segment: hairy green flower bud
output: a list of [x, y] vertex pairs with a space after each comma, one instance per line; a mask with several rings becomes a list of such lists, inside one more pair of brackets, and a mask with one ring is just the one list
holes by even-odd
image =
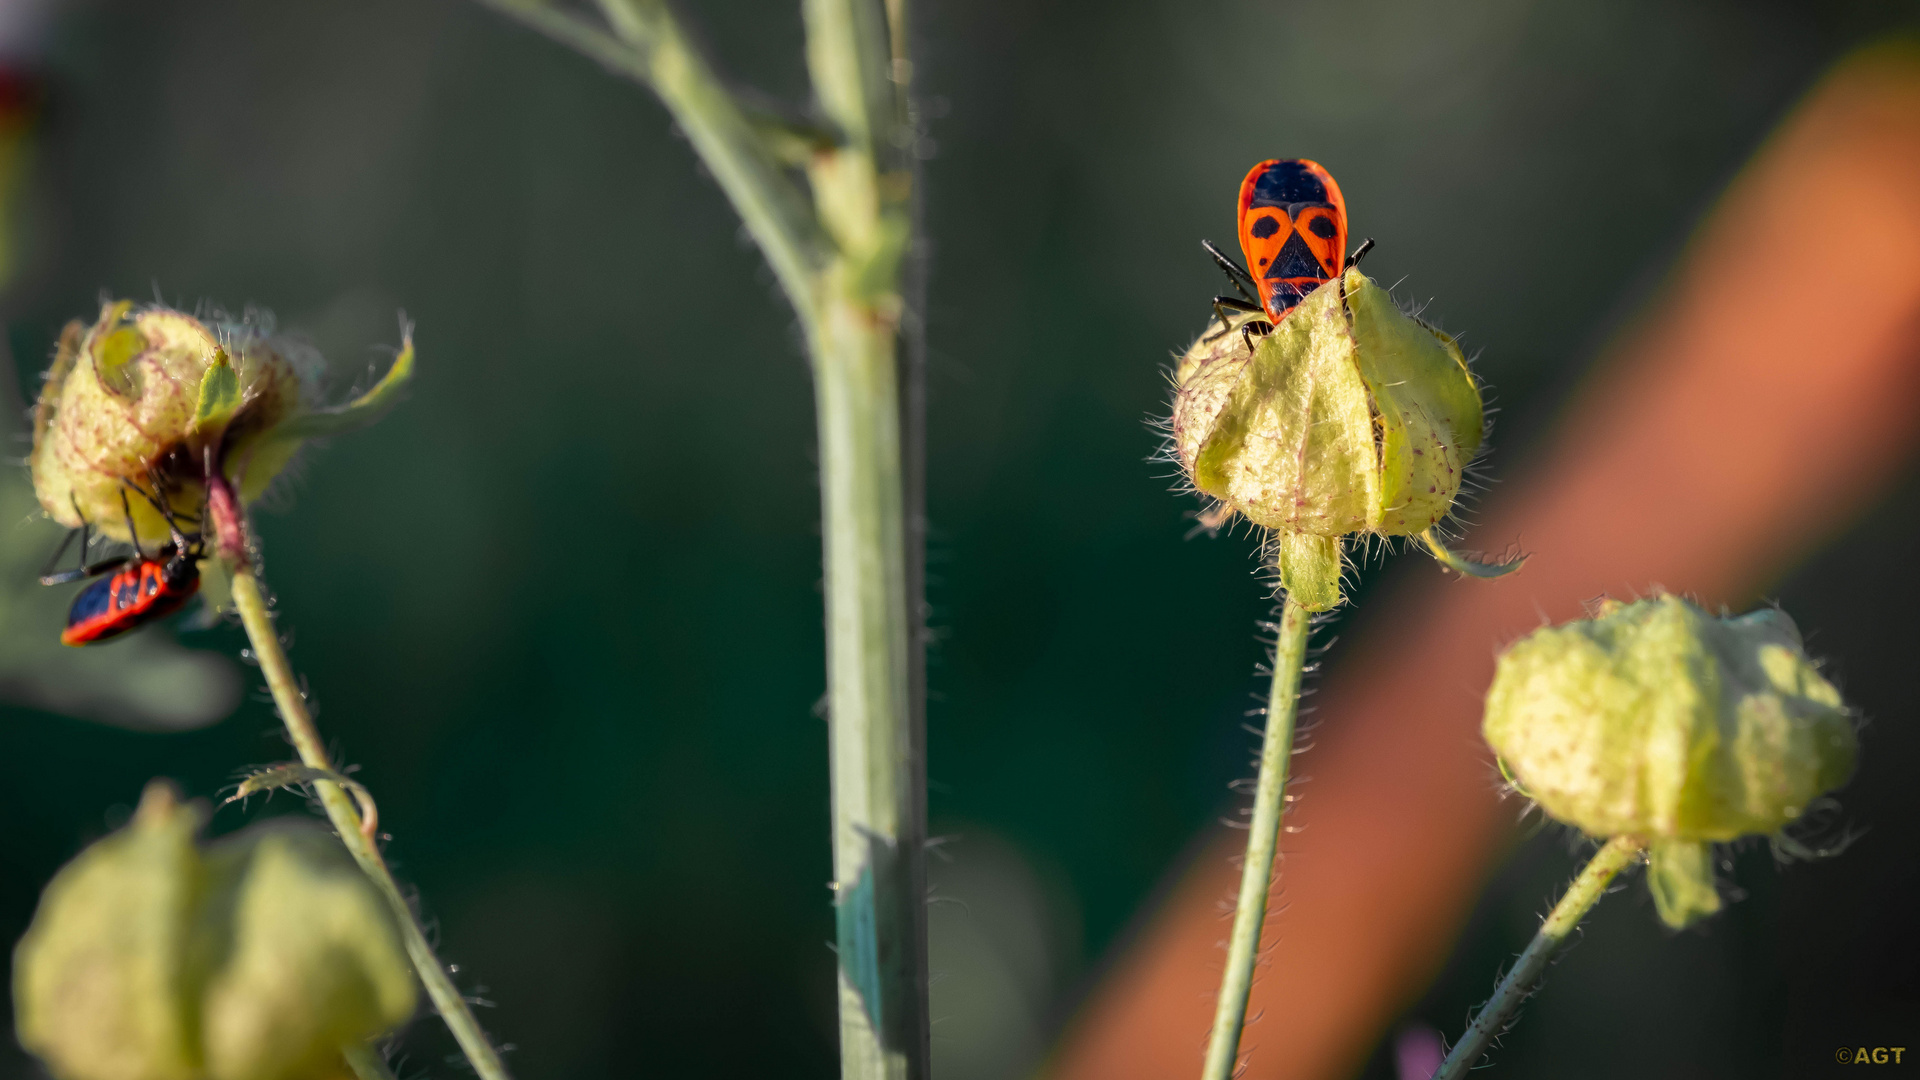
[[1312, 610], [1324, 610], [1339, 601], [1340, 538], [1348, 534], [1414, 535], [1427, 533], [1450, 512], [1466, 466], [1481, 447], [1484, 423], [1481, 395], [1453, 338], [1401, 312], [1384, 290], [1356, 269], [1310, 293], [1277, 327], [1249, 347], [1239, 318], [1197, 340], [1176, 367], [1177, 392], [1172, 421], [1174, 452], [1195, 488], [1279, 535], [1279, 563], [1284, 584], [1295, 601]]
[[256, 323], [212, 324], [163, 306], [137, 308], [129, 301], [107, 303], [93, 326], [70, 323], [63, 332], [36, 409], [31, 471], [36, 493], [48, 516], [73, 529], [85, 522], [115, 539], [129, 540], [128, 519], [143, 544], [158, 546], [170, 534], [160, 509], [128, 485], [166, 504], [175, 515], [196, 521], [206, 498], [205, 471], [211, 461], [246, 500], [257, 497], [284, 468], [306, 439], [361, 426], [386, 409], [411, 372], [410, 344], [376, 388], [343, 408], [324, 408], [317, 399], [324, 362], [310, 347], [272, 335]]
[[1646, 839], [1652, 858], [1651, 883], [1662, 918], [1677, 927], [1718, 909], [1708, 845], [1746, 835], [1775, 833], [1802, 815], [1814, 799], [1844, 783], [1853, 770], [1856, 748], [1854, 721], [1836, 689], [1817, 672], [1790, 617], [1771, 607], [1735, 618], [1715, 618], [1685, 600], [1665, 594], [1632, 604], [1604, 601], [1592, 617], [1534, 631], [1503, 653], [1487, 698], [1483, 733], [1516, 784], [1551, 816], [1596, 837], [1628, 835]]
[[201, 847], [194, 839], [206, 816], [200, 805], [180, 805], [168, 784], [154, 783], [129, 827], [90, 846], [54, 878], [15, 954], [14, 993], [17, 1038], [61, 1080], [317, 1080], [346, 1075], [339, 1048], [375, 1037], [408, 1019], [416, 1005], [415, 981], [387, 904], [331, 836], [307, 821], [272, 821]]

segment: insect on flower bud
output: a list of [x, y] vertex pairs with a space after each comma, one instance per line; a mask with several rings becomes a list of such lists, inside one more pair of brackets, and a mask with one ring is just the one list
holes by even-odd
[[1453, 338], [1401, 312], [1384, 290], [1354, 268], [1310, 292], [1263, 338], [1239, 332], [1252, 313], [1210, 328], [1179, 361], [1172, 423], [1174, 452], [1195, 488], [1277, 534], [1281, 576], [1290, 596], [1308, 610], [1325, 610], [1339, 602], [1340, 538], [1348, 534], [1411, 535], [1426, 533], [1450, 513], [1464, 470], [1481, 446], [1484, 422], [1480, 392]]
[[91, 845], [53, 878], [15, 955], [13, 988], [18, 1039], [61, 1080], [313, 1080], [348, 1075], [339, 1048], [368, 1040], [406, 1021], [417, 1003], [414, 979], [389, 907], [332, 836], [309, 822], [280, 819], [201, 846], [194, 840], [207, 815], [200, 804], [181, 805], [169, 784], [154, 782], [129, 826]]
[[393, 403], [412, 370], [410, 343], [377, 386], [347, 406], [326, 408], [317, 400], [324, 361], [308, 346], [272, 335], [259, 323], [210, 324], [176, 310], [119, 301], [106, 304], [93, 326], [75, 322], [65, 327], [36, 408], [31, 474], [40, 503], [50, 517], [71, 529], [86, 523], [114, 539], [129, 540], [129, 523], [143, 545], [157, 546], [171, 536], [158, 502], [176, 516], [194, 522], [206, 497], [204, 478], [210, 460], [248, 501], [262, 493], [308, 438], [339, 433], [370, 422]]
[[1771, 607], [1735, 618], [1715, 618], [1684, 599], [1664, 594], [1631, 604], [1606, 601], [1590, 617], [1534, 631], [1503, 653], [1487, 698], [1483, 734], [1518, 787], [1548, 814], [1595, 837], [1632, 836], [1646, 840], [1651, 856], [1650, 882], [1662, 920], [1677, 928], [1719, 909], [1709, 845], [1747, 835], [1776, 833], [1802, 815], [1814, 799], [1846, 782], [1855, 764], [1856, 740], [1853, 718], [1838, 693], [1807, 657], [1791, 618]]

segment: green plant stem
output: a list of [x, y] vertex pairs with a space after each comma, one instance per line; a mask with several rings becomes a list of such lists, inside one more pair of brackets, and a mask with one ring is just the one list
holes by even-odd
[[1509, 972], [1434, 1075], [1433, 1080], [1458, 1080], [1480, 1059], [1494, 1038], [1503, 1032], [1523, 1001], [1532, 993], [1550, 961], [1620, 871], [1642, 858], [1644, 843], [1638, 838], [1622, 836], [1609, 840], [1584, 867]]
[[[337, 783], [314, 779], [313, 785], [343, 844], [389, 902], [416, 973], [477, 1074], [484, 1080], [510, 1080], [499, 1056], [429, 944], [414, 911], [403, 896], [374, 839], [363, 834], [362, 821], [352, 796]], [[315, 770], [335, 771], [276, 630], [255, 571], [244, 565], [232, 569], [232, 599], [298, 756]]]
[[341, 1047], [342, 1056], [359, 1080], [398, 1080], [381, 1052], [376, 1046], [365, 1043], [353, 1043]]
[[1271, 885], [1291, 761], [1299, 693], [1312, 615], [1288, 598], [1282, 611], [1272, 662], [1263, 746], [1240, 888], [1216, 1012], [1202, 1074], [1204, 1080], [1227, 1080], [1234, 1074]]
[[[642, 73], [741, 217], [804, 323], [812, 324], [819, 311], [820, 278], [832, 249], [799, 187], [788, 178], [775, 154], [760, 137], [735, 98], [681, 27], [664, 0], [599, 0], [600, 7], [619, 38], [633, 50], [637, 61], [632, 73]], [[493, 1], [505, 11], [515, 7], [544, 8], [541, 4]]]
[[[905, 33], [908, 0], [803, 0], [807, 64], [824, 130], [782, 133], [750, 118], [661, 0], [597, 0], [614, 36], [538, 0], [483, 0], [655, 90], [762, 250], [801, 320], [814, 376], [820, 452], [842, 1074], [847, 1080], [925, 1080], [930, 1071], [925, 895], [925, 739], [919, 700], [920, 619], [918, 541], [919, 399], [911, 350], [904, 397], [897, 351], [903, 314], [902, 275], [913, 247], [915, 178]], [[783, 160], [804, 164], [812, 204], [783, 168]]]
[[870, 327], [856, 309], [830, 314], [824, 328], [846, 339], [823, 344], [835, 361], [816, 365], [825, 548], [830, 752], [840, 994], [842, 1076], [849, 1079], [926, 1077], [926, 1000], [924, 966], [924, 888], [915, 892], [916, 867], [923, 867], [924, 758], [909, 721], [905, 577], [896, 372], [891, 330]]

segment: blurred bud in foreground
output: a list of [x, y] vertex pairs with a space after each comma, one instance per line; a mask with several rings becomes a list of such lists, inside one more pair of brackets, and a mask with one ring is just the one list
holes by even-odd
[[246, 501], [258, 496], [284, 468], [307, 439], [339, 433], [372, 421], [393, 403], [411, 373], [412, 349], [409, 341], [379, 385], [344, 407], [324, 407], [317, 400], [325, 362], [310, 347], [272, 334], [263, 320], [212, 324], [163, 306], [137, 308], [129, 301], [108, 302], [92, 327], [75, 322], [64, 329], [36, 409], [31, 469], [36, 494], [49, 517], [72, 529], [86, 522], [115, 539], [127, 540], [129, 515], [142, 544], [156, 547], [170, 536], [162, 515], [152, 503], [127, 489], [129, 484], [163, 502], [179, 517], [197, 522], [206, 497], [205, 472], [211, 462]]
[[1605, 600], [1591, 617], [1537, 630], [1503, 653], [1487, 698], [1483, 733], [1517, 786], [1553, 817], [1595, 837], [1636, 836], [1648, 842], [1649, 880], [1661, 919], [1677, 928], [1720, 909], [1709, 845], [1747, 835], [1773, 835], [1802, 815], [1817, 797], [1842, 785], [1852, 772], [1856, 751], [1855, 721], [1836, 690], [1807, 657], [1792, 619], [1773, 608], [1734, 618], [1715, 618], [1683, 599], [1666, 594], [1631, 604]]
[[1210, 328], [1178, 362], [1172, 426], [1174, 452], [1194, 487], [1275, 534], [1281, 580], [1293, 601], [1314, 612], [1329, 609], [1340, 601], [1341, 537], [1357, 533], [1393, 536], [1426, 534], [1450, 512], [1466, 467], [1482, 445], [1484, 422], [1480, 393], [1453, 338], [1403, 313], [1371, 279], [1352, 269], [1310, 294], [1250, 349], [1240, 319]]
[[308, 821], [280, 821], [259, 825], [202, 847], [194, 839], [206, 816], [199, 805], [181, 805], [169, 784], [151, 783], [130, 826], [90, 846], [53, 878], [15, 955], [13, 988], [18, 1039], [61, 1080], [309, 1080], [348, 1075], [339, 1048], [371, 1039], [406, 1021], [415, 1008], [415, 980], [386, 903], [332, 837]]

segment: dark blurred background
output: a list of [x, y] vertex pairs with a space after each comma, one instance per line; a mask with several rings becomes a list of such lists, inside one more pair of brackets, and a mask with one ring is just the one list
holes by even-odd
[[[398, 871], [411, 882], [519, 1077], [835, 1075], [833, 1004], [818, 522], [810, 389], [791, 314], [733, 214], [649, 94], [474, 5], [451, 0], [185, 1], [58, 5], [28, 54], [44, 81], [13, 282], [0, 309], [26, 394], [66, 319], [92, 318], [101, 295], [268, 308], [327, 352], [345, 388], [397, 345], [399, 311], [416, 321], [422, 368], [410, 401], [380, 425], [315, 453], [259, 522], [271, 581], [329, 734], [377, 795]], [[1246, 538], [1197, 539], [1155, 453], [1168, 355], [1199, 329], [1221, 281], [1196, 242], [1231, 242], [1234, 185], [1260, 157], [1312, 156], [1340, 178], [1358, 236], [1380, 240], [1367, 269], [1470, 345], [1501, 406], [1490, 473], [1527, 452], [1596, 348], [1649, 296], [1701, 213], [1802, 90], [1844, 50], [1920, 18], [1915, 3], [1116, 3], [929, 0], [917, 10], [934, 149], [926, 180], [931, 241], [932, 816], [949, 860], [934, 865], [935, 1054], [943, 1080], [1021, 1076], [1195, 833], [1230, 807], [1226, 784], [1246, 771], [1256, 623], [1268, 607]], [[1743, 900], [1699, 933], [1664, 935], [1640, 891], [1602, 907], [1584, 945], [1609, 963], [1563, 965], [1487, 1075], [1797, 1076], [1835, 1042], [1920, 1041], [1912, 776], [1920, 481], [1892, 499], [1773, 590], [1869, 717], [1862, 771], [1843, 801], [1865, 838], [1839, 860], [1776, 870], [1762, 847], [1738, 857]], [[195, 731], [143, 732], [16, 705], [0, 710], [0, 936], [18, 938], [46, 879], [82, 845], [120, 823], [152, 775], [212, 796], [241, 766], [288, 756], [269, 706], [250, 692], [228, 716]], [[1405, 1021], [1456, 1033], [1576, 862], [1552, 831], [1525, 841], [1495, 878], [1443, 976]], [[805, 88], [794, 0], [682, 4], [732, 76], [791, 99]], [[406, 1034], [407, 1075], [460, 1072], [439, 1022], [426, 1016]], [[1825, 897], [1878, 895], [1884, 921], [1835, 923]], [[216, 832], [302, 806], [284, 796], [217, 814]], [[1, 544], [39, 556], [59, 530], [13, 519]], [[232, 656], [242, 635], [223, 626], [182, 640]], [[8, 1042], [0, 1072], [38, 1073]], [[1386, 1043], [1367, 1075], [1393, 1075]], [[1412, 559], [1384, 573], [1437, 573]]]

